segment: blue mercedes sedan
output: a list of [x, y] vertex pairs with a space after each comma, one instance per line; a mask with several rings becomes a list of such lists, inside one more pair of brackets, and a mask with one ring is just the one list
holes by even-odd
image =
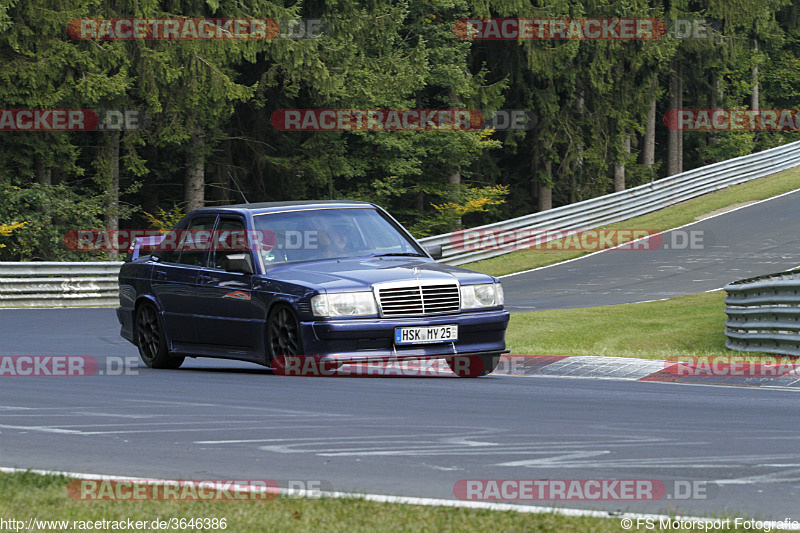
[[503, 307], [503, 291], [500, 281], [492, 276], [435, 262], [442, 249], [425, 249], [388, 213], [372, 203], [349, 201], [318, 201], [246, 204], [193, 210], [150, 252], [124, 264], [119, 273], [120, 305], [117, 311], [122, 336], [137, 346], [144, 363], [151, 368], [178, 368], [187, 356], [238, 359], [270, 366], [277, 374], [304, 361], [335, 368], [345, 363], [443, 358], [458, 376], [473, 377], [492, 373], [505, 350], [505, 333], [510, 315]]

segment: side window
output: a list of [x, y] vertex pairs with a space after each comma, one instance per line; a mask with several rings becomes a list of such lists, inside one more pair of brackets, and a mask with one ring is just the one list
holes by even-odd
[[177, 263], [193, 266], [203, 266], [203, 261], [210, 241], [211, 233], [217, 216], [202, 216], [192, 220], [186, 231], [180, 236], [178, 249], [180, 250], [180, 256]]
[[207, 249], [216, 216], [202, 216], [193, 219], [186, 229], [170, 231], [160, 245], [157, 255], [162, 262], [175, 263], [196, 266], [201, 266]]
[[214, 232], [212, 241], [211, 254], [209, 260], [209, 267], [211, 268], [224, 270], [226, 267], [225, 263], [227, 255], [233, 253], [250, 253], [246, 237], [246, 234], [243, 222], [239, 219], [227, 218], [221, 218]]

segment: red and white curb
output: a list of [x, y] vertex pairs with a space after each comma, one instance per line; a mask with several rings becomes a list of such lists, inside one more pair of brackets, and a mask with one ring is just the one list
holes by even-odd
[[766, 365], [749, 367], [735, 364], [703, 365], [703, 357], [698, 357], [700, 362], [695, 364], [669, 360], [657, 360], [615, 357], [592, 356], [532, 355], [507, 355], [502, 358], [495, 373], [503, 375], [602, 379], [690, 384], [759, 387], [800, 391], [800, 359], [797, 368], [792, 365], [784, 365], [776, 370]]

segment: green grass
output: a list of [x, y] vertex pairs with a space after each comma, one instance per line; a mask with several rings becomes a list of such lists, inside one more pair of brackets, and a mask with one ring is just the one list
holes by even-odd
[[[671, 206], [649, 214], [602, 227], [606, 229], [638, 229], [663, 231], [693, 222], [711, 213], [741, 204], [765, 199], [800, 188], [800, 168], [795, 167], [776, 174], [731, 187]], [[530, 248], [489, 259], [461, 265], [466, 268], [498, 276], [531, 269], [586, 255], [592, 251], [559, 250], [554, 248], [556, 243], [548, 244], [542, 249]]]
[[724, 290], [678, 297], [663, 301], [606, 306], [579, 309], [549, 310], [512, 314], [506, 337], [508, 348], [515, 354], [590, 355], [659, 359], [679, 355], [729, 355], [746, 353], [725, 349], [724, 320]]
[[[0, 473], [0, 518], [22, 520], [35, 517], [40, 520], [105, 521], [139, 520], [151, 522], [155, 519], [226, 518], [227, 528], [209, 531], [225, 531], [239, 533], [271, 531], [291, 532], [320, 531], [330, 532], [383, 531], [395, 533], [399, 531], [434, 531], [481, 532], [489, 531], [532, 532], [579, 532], [614, 533], [622, 531], [619, 518], [568, 517], [552, 514], [541, 514], [369, 502], [362, 499], [306, 499], [282, 497], [269, 501], [180, 502], [158, 501], [131, 502], [119, 501], [76, 501], [67, 496], [67, 486], [70, 479], [62, 476], [42, 475], [27, 472], [11, 474]], [[657, 527], [647, 531], [663, 531]]]

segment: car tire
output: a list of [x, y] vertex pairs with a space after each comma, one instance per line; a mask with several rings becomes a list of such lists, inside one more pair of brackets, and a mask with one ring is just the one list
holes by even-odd
[[287, 305], [279, 305], [272, 309], [267, 320], [267, 349], [269, 357], [269, 364], [275, 375], [285, 375], [286, 369], [286, 357], [302, 356], [302, 341], [298, 322], [292, 310]]
[[165, 332], [158, 312], [152, 304], [145, 303], [138, 307], [136, 315], [137, 346], [142, 360], [146, 366], [156, 369], [178, 369], [186, 358], [171, 356], [168, 352]]
[[446, 359], [448, 365], [455, 374], [460, 377], [471, 377], [471, 378], [488, 375], [494, 371], [499, 363], [500, 355], [482, 355], [480, 356], [462, 356], [450, 357]]

